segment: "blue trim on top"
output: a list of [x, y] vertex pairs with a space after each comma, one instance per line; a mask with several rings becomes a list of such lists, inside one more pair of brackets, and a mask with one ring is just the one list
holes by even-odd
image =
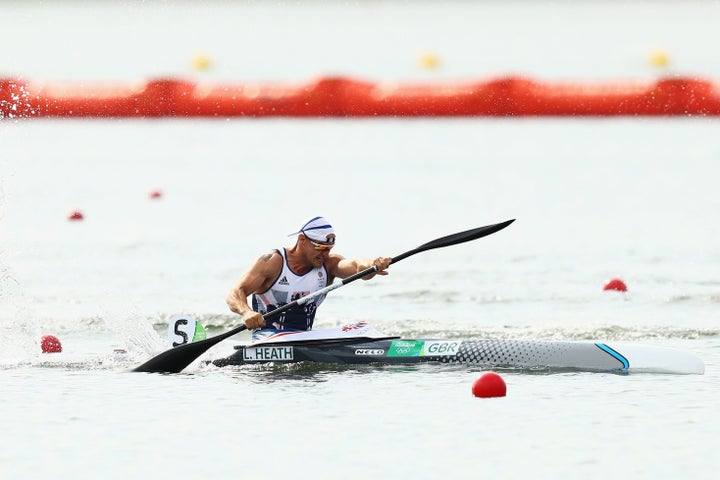
[[318, 216], [313, 218], [307, 222], [303, 226], [300, 230], [301, 231], [305, 229], [308, 225], [314, 221], [319, 219], [323, 217], [319, 216]]
[[318, 216], [308, 221], [300, 230], [301, 234], [302, 233], [306, 231], [322, 229], [328, 228], [332, 228], [333, 227], [329, 224], [324, 225], [314, 226], [310, 228], [305, 228], [313, 222], [324, 217]]
[[330, 229], [334, 228], [329, 224], [319, 226], [315, 226], [310, 228], [306, 228], [308, 225], [317, 220], [324, 217], [319, 216], [313, 218], [304, 224], [299, 231], [296, 232], [289, 235], [289, 236], [296, 235], [302, 233], [304, 234], [305, 231], [309, 231], [314, 230], [330, 228]]
[[623, 364], [623, 369], [629, 369], [629, 361], [623, 355], [611, 348], [605, 344], [599, 343], [595, 343], [596, 346], [610, 355], [619, 361]]
[[332, 226], [328, 224], [327, 225], [313, 226], [315, 227], [307, 228], [303, 228], [301, 231], [301, 233], [307, 231], [316, 230], [321, 229], [332, 228]]

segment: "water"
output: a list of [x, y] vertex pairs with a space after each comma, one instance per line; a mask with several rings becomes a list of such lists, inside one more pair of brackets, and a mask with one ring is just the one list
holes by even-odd
[[[720, 301], [717, 166], [720, 150], [716, 119], [458, 119], [134, 121], [39, 120], [0, 123], [0, 294], [0, 374], [3, 394], [0, 468], [3, 478], [71, 477], [234, 478], [241, 476], [309, 478], [519, 476], [597, 478], [609, 474], [640, 478], [714, 478], [720, 348], [717, 314]], [[470, 388], [483, 369], [432, 366], [275, 369], [216, 369], [193, 364], [181, 375], [144, 375], [127, 371], [166, 348], [165, 325], [172, 313], [192, 313], [215, 334], [238, 324], [223, 302], [227, 292], [247, 265], [266, 250], [289, 243], [286, 235], [312, 216], [327, 215], [338, 231], [338, 251], [348, 256], [396, 255], [442, 235], [517, 217], [505, 231], [470, 243], [419, 254], [393, 266], [390, 276], [352, 284], [331, 293], [317, 316], [318, 327], [365, 319], [386, 333], [412, 337], [448, 337], [613, 340], [687, 348], [706, 361], [705, 376], [631, 375], [503, 371], [509, 396], [485, 401], [471, 397]], [[93, 15], [130, 14], [146, 7], [125, 55], [149, 55], [133, 45], [160, 14], [172, 12], [166, 23], [172, 33], [196, 10], [163, 5], [98, 7], [79, 15], [77, 7], [45, 8], [13, 6], [21, 19], [54, 17], [81, 24]], [[428, 2], [405, 24], [412, 38], [439, 11], [450, 20], [481, 11], [488, 25], [522, 8], [549, 9], [525, 4], [456, 4], [447, 10]], [[401, 4], [369, 3], [346, 7], [383, 37], [410, 8]], [[37, 43], [19, 46], [12, 67], [31, 77], [66, 78], [66, 64], [40, 65]], [[153, 74], [149, 67], [124, 60], [79, 66], [79, 78]], [[576, 47], [561, 42], [575, 31], [571, 27], [539, 42], [539, 46], [564, 45], [538, 73], [562, 76]], [[645, 4], [587, 4], [580, 7], [556, 6], [556, 16], [642, 12]], [[307, 55], [308, 69], [321, 69], [342, 58], [342, 41]], [[672, 3], [654, 6], [656, 28], [693, 11]], [[683, 53], [699, 46], [697, 29], [664, 36]], [[230, 5], [217, 30], [241, 12], [267, 16], [286, 9]], [[37, 340], [48, 332], [62, 339], [63, 354], [40, 355]], [[357, 70], [369, 76], [407, 76], [384, 60]], [[342, 9], [290, 7], [294, 15], [328, 14], [335, 34]], [[212, 349], [205, 358], [220, 357], [248, 338], [243, 334]], [[629, 293], [603, 292], [602, 285], [614, 275], [628, 282]], [[615, 70], [617, 64], [605, 60], [583, 72], [595, 79]], [[615, 40], [626, 41], [634, 34], [625, 16]], [[247, 77], [277, 74], [269, 61]], [[66, 214], [81, 208], [86, 220], [68, 223]], [[256, 48], [275, 54], [280, 45], [258, 42]], [[447, 48], [459, 57], [459, 38], [451, 37]], [[532, 61], [510, 46], [518, 66]], [[708, 75], [718, 73], [711, 61], [698, 61]], [[162, 200], [147, 198], [153, 188], [164, 191]], [[246, 78], [243, 71], [233, 70], [230, 79]], [[107, 42], [118, 42], [110, 25]], [[357, 56], [368, 60], [378, 47]], [[299, 69], [281, 75], [300, 78]]]

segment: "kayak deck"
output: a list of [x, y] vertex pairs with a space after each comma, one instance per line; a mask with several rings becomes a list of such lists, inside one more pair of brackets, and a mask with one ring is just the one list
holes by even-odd
[[667, 347], [585, 342], [570, 342], [515, 340], [432, 339], [416, 340], [394, 337], [356, 338], [333, 338], [293, 341], [289, 339], [281, 341], [265, 341], [245, 346], [237, 346], [233, 355], [212, 361], [215, 366], [279, 363], [313, 362], [335, 364], [414, 364], [427, 362], [474, 365], [498, 368], [565, 370], [620, 373], [641, 372], [687, 374], [704, 374], [704, 365], [701, 360], [688, 352]]

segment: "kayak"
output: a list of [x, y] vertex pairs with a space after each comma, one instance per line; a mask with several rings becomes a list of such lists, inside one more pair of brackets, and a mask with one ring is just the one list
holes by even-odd
[[336, 328], [299, 332], [282, 332], [247, 345], [238, 345], [230, 356], [212, 361], [218, 367], [267, 363], [284, 364], [306, 362], [349, 365], [358, 364], [373, 364], [386, 365], [426, 363], [478, 365], [484, 367], [528, 370], [638, 373], [703, 374], [705, 369], [703, 361], [690, 352], [670, 347], [609, 342], [573, 341], [543, 341], [496, 339], [407, 339], [382, 334], [364, 321]]
[[[206, 337], [204, 330], [193, 329], [190, 319], [183, 315], [176, 315], [168, 326], [171, 330], [169, 334], [173, 348], [160, 353], [134, 369], [135, 372], [159, 373], [178, 373], [190, 364], [210, 348], [227, 338], [246, 330], [246, 326], [242, 324], [226, 332], [210, 338]], [[428, 242], [392, 258], [390, 264], [394, 264], [413, 255], [427, 251], [468, 242], [496, 233], [513, 223], [516, 219], [511, 219], [500, 223], [488, 225], [444, 236]], [[305, 304], [343, 286], [377, 272], [379, 268], [376, 264], [363, 270], [306, 295], [296, 299], [264, 314], [263, 318], [265, 322], [291, 309]], [[341, 330], [345, 331], [344, 326]]]

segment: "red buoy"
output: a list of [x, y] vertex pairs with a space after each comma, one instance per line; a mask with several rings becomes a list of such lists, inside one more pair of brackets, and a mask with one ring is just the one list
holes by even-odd
[[68, 220], [75, 221], [83, 220], [84, 216], [82, 212], [78, 210], [72, 210], [68, 215]]
[[62, 347], [61, 343], [57, 337], [53, 335], [45, 335], [41, 337], [41, 348], [43, 353], [58, 353], [62, 351]]
[[149, 193], [149, 197], [152, 199], [158, 199], [162, 198], [162, 192], [159, 190], [154, 190]]
[[501, 376], [493, 372], [486, 372], [473, 382], [472, 392], [475, 397], [485, 398], [506, 396], [507, 387]]
[[604, 286], [603, 290], [607, 291], [610, 290], [625, 292], [627, 291], [627, 286], [622, 280], [617, 278], [613, 278]]

